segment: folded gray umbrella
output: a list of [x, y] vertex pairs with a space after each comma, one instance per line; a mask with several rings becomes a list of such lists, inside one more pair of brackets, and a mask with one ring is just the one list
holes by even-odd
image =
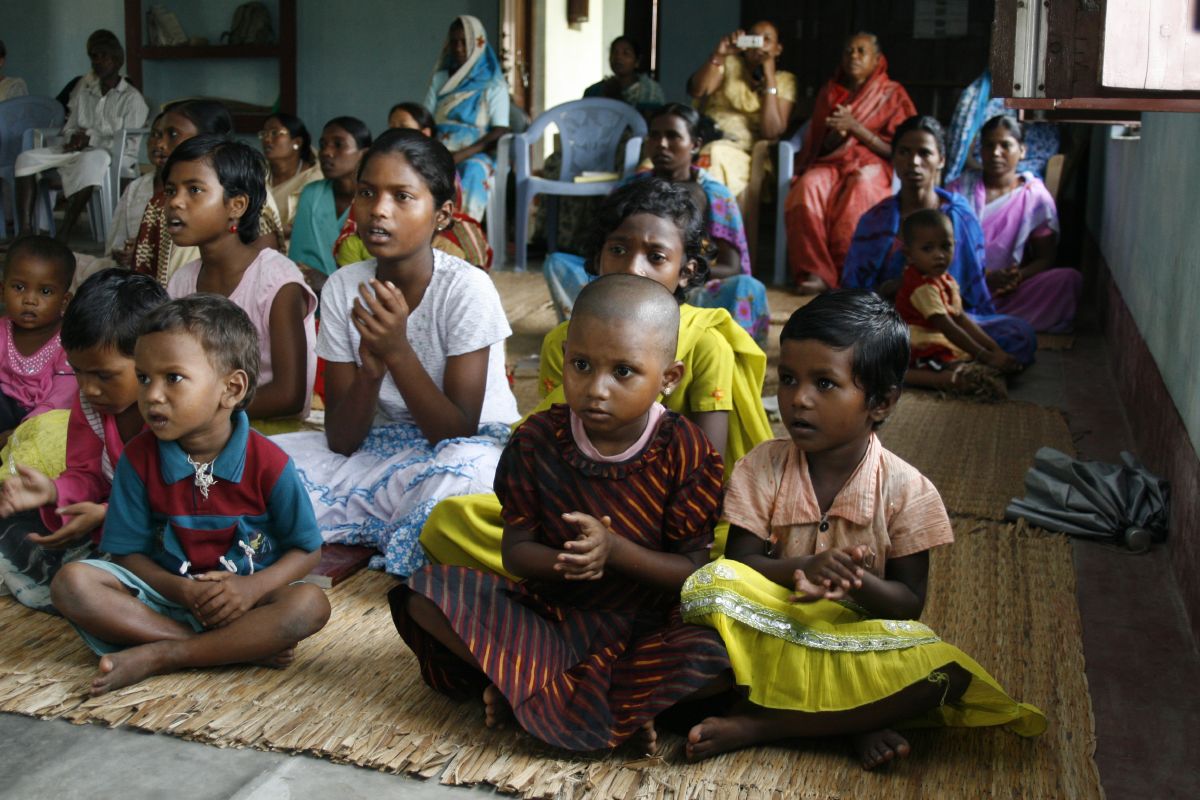
[[1053, 448], [1043, 447], [1036, 452], [1033, 466], [1025, 476], [1026, 497], [1013, 500], [1006, 508], [1005, 517], [1010, 520], [1024, 518], [1036, 526], [1077, 536], [1124, 544], [1135, 550], [1148, 550], [1151, 540], [1160, 542], [1166, 539], [1169, 517], [1169, 483], [1147, 471], [1129, 452], [1121, 453], [1122, 464], [1079, 461]]

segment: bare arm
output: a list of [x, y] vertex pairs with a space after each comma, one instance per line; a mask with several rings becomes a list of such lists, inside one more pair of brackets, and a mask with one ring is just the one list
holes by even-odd
[[786, 129], [794, 104], [793, 102], [780, 98], [777, 93], [775, 60], [771, 58], [763, 63], [763, 92], [761, 96], [761, 107], [760, 134], [762, 139], [775, 140], [782, 136]]
[[304, 322], [307, 309], [307, 295], [300, 285], [293, 283], [281, 287], [272, 303], [269, 319], [270, 346], [272, 370], [272, 381], [257, 388], [254, 398], [247, 408], [248, 415], [254, 419], [295, 416], [302, 413], [310, 387], [306, 386], [308, 345], [305, 333]]
[[691, 97], [700, 99], [712, 94], [720, 88], [724, 75], [724, 69], [723, 65], [725, 56], [736, 51], [736, 41], [738, 36], [742, 35], [743, 31], [738, 30], [720, 40], [708, 60], [688, 80], [688, 92]]
[[728, 437], [729, 411], [714, 411], [712, 412], [699, 412], [688, 415], [692, 422], [698, 425], [708, 438], [710, 442], [724, 460]]
[[767, 554], [767, 542], [745, 529], [735, 525], [731, 525], [725, 552], [726, 557], [746, 564], [776, 584], [789, 588], [793, 587], [795, 583], [794, 575], [797, 570], [804, 570], [808, 560], [804, 558], [781, 559]]
[[326, 432], [327, 444], [331, 450], [342, 455], [348, 456], [358, 449], [371, 427], [374, 419], [380, 388], [385, 372], [380, 364], [375, 371], [365, 364], [362, 368], [353, 363], [327, 362], [325, 373], [326, 399]]
[[929, 560], [928, 550], [887, 561], [884, 579], [869, 572], [862, 574], [862, 586], [850, 593], [854, 601], [877, 618], [888, 619], [918, 619], [923, 610], [926, 595]]
[[724, 240], [717, 240], [717, 257], [714, 263], [710, 263], [710, 277], [716, 279], [723, 279], [742, 274], [741, 263], [741, 255], [735, 246]]
[[474, 143], [457, 151], [452, 154], [456, 164], [460, 163], [479, 153], [484, 152], [487, 150], [504, 135], [510, 131], [510, 127], [497, 127], [491, 129], [482, 137]]
[[1026, 245], [1024, 262], [1020, 268], [1021, 279], [1026, 280], [1054, 266], [1057, 254], [1057, 235], [1053, 234], [1032, 237]]
[[985, 352], [995, 346], [994, 342], [981, 331], [966, 314], [954, 316], [946, 314], [936, 314], [928, 317], [927, 321], [936, 328], [951, 342], [972, 357], [978, 358]]

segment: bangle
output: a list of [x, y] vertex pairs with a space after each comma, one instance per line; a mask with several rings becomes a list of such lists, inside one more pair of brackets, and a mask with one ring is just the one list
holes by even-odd
[[760, 91], [764, 94], [769, 95], [778, 95], [778, 88], [775, 86], [771, 86], [769, 87], [765, 87]]
[[723, 60], [715, 56], [710, 58], [709, 62], [710, 64], [723, 70], [724, 66]]

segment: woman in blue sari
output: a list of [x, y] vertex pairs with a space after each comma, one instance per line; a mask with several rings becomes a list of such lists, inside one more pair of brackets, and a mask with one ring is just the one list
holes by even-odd
[[[740, 209], [731, 190], [692, 163], [706, 139], [715, 138], [715, 129], [707, 119], [709, 131], [704, 131], [700, 114], [689, 106], [673, 103], [661, 108], [651, 117], [645, 152], [652, 164], [652, 171], [630, 176], [625, 182], [643, 179], [652, 176], [687, 186], [704, 216], [708, 243], [715, 254], [710, 260], [710, 281], [687, 292], [687, 304], [703, 308], [725, 308], [731, 316], [764, 349], [771, 324], [765, 286], [751, 274], [749, 251]], [[543, 268], [559, 319], [567, 319], [576, 296], [593, 277], [586, 271], [583, 257], [565, 253], [550, 253]]]
[[480, 19], [463, 14], [452, 25], [431, 79], [424, 104], [435, 117], [437, 137], [453, 154], [463, 191], [463, 212], [474, 219], [483, 220], [490, 192], [494, 183], [494, 161], [489, 152], [500, 137], [509, 131], [509, 100], [508, 87], [495, 52], [487, 43], [486, 33]]
[[948, 272], [959, 283], [964, 309], [992, 339], [1024, 366], [1032, 363], [1037, 344], [1035, 331], [1030, 324], [1019, 318], [996, 313], [985, 279], [985, 244], [981, 224], [967, 201], [960, 196], [940, 189], [937, 185], [945, 160], [943, 130], [933, 117], [917, 116], [907, 120], [897, 128], [893, 141], [893, 167], [901, 182], [899, 193], [880, 202], [860, 218], [842, 274], [841, 287], [872, 289], [891, 301], [898, 290], [906, 261], [898, 236], [902, 218], [920, 209], [937, 208], [949, 216], [953, 224], [955, 239], [954, 255]]

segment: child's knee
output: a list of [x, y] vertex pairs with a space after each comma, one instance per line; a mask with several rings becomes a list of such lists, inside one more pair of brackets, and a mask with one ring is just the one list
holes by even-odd
[[444, 624], [445, 618], [440, 609], [430, 600], [417, 592], [409, 591], [405, 600], [405, 610], [412, 621], [423, 629], [428, 630], [439, 622]]
[[71, 562], [62, 566], [51, 581], [50, 588], [51, 602], [59, 612], [68, 617], [86, 604], [87, 597], [95, 591], [105, 573], [90, 565], [77, 562]]
[[298, 642], [316, 633], [324, 627], [331, 615], [331, 607], [325, 592], [317, 586], [305, 582], [289, 588], [288, 604], [293, 612], [285, 616], [283, 636], [287, 639]]

